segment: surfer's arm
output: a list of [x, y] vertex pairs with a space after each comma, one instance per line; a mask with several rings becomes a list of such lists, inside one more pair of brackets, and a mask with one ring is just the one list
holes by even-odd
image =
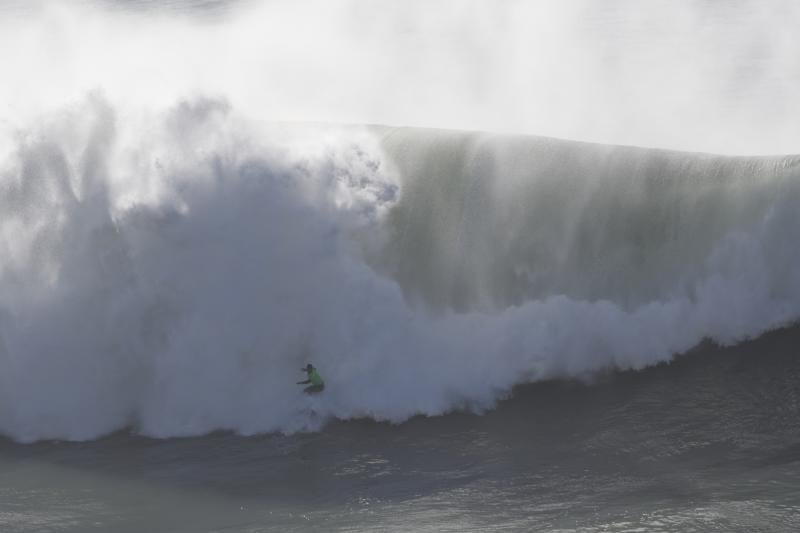
[[298, 384], [307, 384], [311, 383], [311, 380], [304, 380], [306, 381], [302, 381], [295, 383]]

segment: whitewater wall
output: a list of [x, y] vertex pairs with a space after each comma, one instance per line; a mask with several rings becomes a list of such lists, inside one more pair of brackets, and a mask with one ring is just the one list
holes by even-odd
[[[94, 95], [83, 103], [38, 117], [21, 128], [3, 129], [0, 144], [0, 432], [21, 441], [48, 438], [90, 439], [127, 426], [151, 436], [195, 435], [222, 428], [245, 434], [318, 428], [327, 417], [368, 417], [399, 422], [419, 413], [435, 415], [459, 408], [484, 409], [519, 383], [555, 377], [585, 377], [609, 368], [642, 368], [689, 349], [705, 338], [730, 344], [796, 320], [800, 314], [800, 272], [794, 236], [800, 230], [798, 157], [734, 158], [462, 132], [409, 129], [263, 125], [244, 119], [224, 102], [200, 99], [149, 113], [133, 113]], [[328, 384], [314, 417], [296, 382], [307, 360], [319, 367]]]

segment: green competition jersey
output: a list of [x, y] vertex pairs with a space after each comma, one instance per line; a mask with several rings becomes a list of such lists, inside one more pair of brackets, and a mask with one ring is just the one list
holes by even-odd
[[320, 375], [317, 373], [316, 369], [314, 369], [309, 372], [308, 373], [308, 378], [313, 386], [319, 386], [324, 385], [324, 382]]

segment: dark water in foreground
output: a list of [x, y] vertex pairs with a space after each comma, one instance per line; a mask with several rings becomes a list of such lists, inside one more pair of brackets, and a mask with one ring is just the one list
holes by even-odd
[[26, 445], [0, 443], [0, 528], [4, 531], [359, 531], [363, 530], [416, 531], [436, 530], [637, 531], [797, 531], [800, 527], [800, 359], [796, 356], [800, 329], [783, 330], [733, 348], [702, 347], [670, 364], [642, 371], [611, 375], [592, 385], [553, 381], [517, 389], [513, 397], [485, 415], [456, 414], [435, 418], [417, 418], [397, 426], [369, 421], [336, 422], [317, 434], [245, 437], [218, 433], [202, 438], [157, 440], [122, 434], [86, 443], [48, 442]]

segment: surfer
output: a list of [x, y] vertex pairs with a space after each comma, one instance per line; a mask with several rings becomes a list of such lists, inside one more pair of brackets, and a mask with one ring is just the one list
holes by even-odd
[[297, 382], [297, 384], [305, 385], [306, 384], [311, 384], [303, 390], [307, 394], [315, 394], [324, 391], [324, 382], [314, 366], [310, 363], [308, 363], [305, 368], [300, 370], [307, 373], [307, 379], [304, 381]]

